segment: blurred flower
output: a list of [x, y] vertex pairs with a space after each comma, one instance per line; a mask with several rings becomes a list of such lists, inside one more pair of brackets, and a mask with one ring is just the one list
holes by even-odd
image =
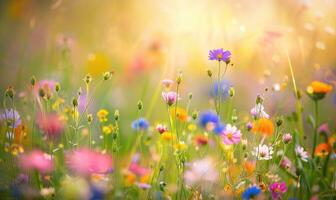
[[[213, 132], [219, 135], [222, 134], [225, 129], [225, 124], [224, 124], [220, 122], [216, 124], [215, 125], [215, 126], [213, 130]], [[211, 130], [212, 126], [210, 123], [208, 127], [209, 128], [210, 128]]]
[[246, 124], [246, 127], [248, 131], [252, 130], [253, 126], [253, 123], [249, 122]]
[[162, 139], [168, 141], [173, 139], [174, 140], [175, 139], [175, 135], [174, 135], [170, 132], [167, 131], [163, 133], [162, 132], [161, 137]]
[[93, 173], [102, 174], [108, 173], [112, 171], [112, 160], [110, 156], [105, 154], [100, 153], [89, 149], [81, 148], [82, 149], [77, 149], [67, 153], [66, 158], [68, 167], [73, 171], [79, 174], [84, 175], [88, 175]]
[[168, 92], [162, 92], [162, 96], [165, 103], [169, 106], [171, 106], [177, 102], [178, 98], [179, 98], [177, 93], [172, 91]]
[[207, 111], [202, 113], [201, 114], [199, 118], [199, 122], [201, 126], [202, 127], [208, 131], [211, 131], [215, 129], [216, 127], [220, 122], [219, 116], [213, 112], [211, 111]]
[[330, 133], [330, 129], [328, 124], [326, 123], [321, 124], [318, 128], [318, 133]]
[[196, 135], [194, 138], [195, 144], [199, 146], [207, 145], [208, 144], [208, 140], [209, 140], [207, 136], [201, 135]]
[[259, 103], [255, 105], [256, 106], [252, 108], [250, 112], [252, 116], [256, 119], [259, 118], [267, 118], [268, 120], [269, 116], [264, 110], [264, 106], [260, 103]]
[[307, 162], [308, 162], [308, 154], [304, 149], [304, 148], [298, 145], [295, 147], [296, 156], [297, 155], [302, 161]]
[[222, 100], [226, 99], [229, 96], [230, 92], [229, 93], [231, 86], [232, 88], [232, 86], [229, 81], [223, 80], [220, 83], [219, 85], [218, 82], [215, 82], [211, 88], [211, 93], [210, 93], [212, 97], [215, 97], [220, 95], [222, 98]]
[[53, 170], [53, 166], [54, 164], [51, 156], [39, 150], [35, 150], [29, 153], [20, 155], [19, 158], [19, 164], [23, 169], [30, 170], [37, 170], [41, 173], [47, 173], [52, 171]]
[[221, 136], [223, 140], [224, 144], [229, 145], [235, 144], [239, 143], [241, 138], [241, 134], [240, 130], [238, 130], [236, 126], [233, 126], [229, 124], [227, 124], [225, 130], [222, 132]]
[[138, 153], [133, 156], [132, 161], [128, 168], [128, 172], [129, 171], [136, 175], [137, 176], [144, 176], [148, 174], [150, 170], [147, 168], [143, 167], [139, 164], [140, 158], [140, 153], [139, 155]]
[[291, 168], [292, 164], [290, 160], [285, 156], [281, 159], [280, 165], [282, 168], [287, 170]]
[[209, 60], [213, 60], [222, 61], [228, 63], [230, 62], [231, 54], [231, 52], [226, 50], [224, 50], [221, 48], [219, 49], [214, 49], [209, 51]]
[[282, 183], [276, 182], [273, 183], [269, 185], [269, 189], [271, 193], [272, 197], [273, 200], [276, 200], [281, 199], [282, 194], [283, 194], [287, 191], [287, 187], [285, 182], [280, 182]]
[[331, 146], [330, 148], [329, 144], [325, 143], [322, 143], [318, 145], [315, 150], [314, 154], [319, 157], [324, 157], [328, 155], [331, 151]]
[[49, 139], [53, 139], [59, 137], [62, 132], [63, 132], [64, 128], [64, 122], [60, 115], [54, 114], [40, 114], [37, 119], [37, 124], [38, 126]]
[[36, 96], [38, 96], [41, 91], [43, 91], [45, 97], [50, 98], [53, 94], [55, 90], [57, 82], [53, 80], [40, 80], [34, 87], [34, 91]]
[[328, 84], [318, 81], [313, 81], [307, 88], [307, 92], [310, 97], [315, 100], [319, 100], [324, 98], [324, 96], [332, 90], [332, 86]]
[[111, 66], [109, 58], [104, 54], [102, 53], [92, 53], [88, 55], [87, 60], [86, 66], [87, 72], [91, 74], [93, 76], [101, 76], [104, 72], [109, 71], [111, 70]]
[[289, 133], [287, 133], [283, 135], [282, 140], [285, 144], [287, 144], [291, 142], [292, 140], [292, 135]]
[[64, 176], [61, 181], [59, 192], [61, 197], [61, 199], [74, 199], [89, 200], [90, 196], [91, 196], [90, 192], [90, 188], [88, 183], [84, 178], [78, 177]]
[[114, 129], [112, 124], [107, 125], [109, 126], [102, 126], [102, 132], [107, 135], [112, 133]]
[[255, 121], [253, 125], [252, 132], [257, 133], [259, 133], [263, 135], [268, 136], [272, 135], [274, 131], [274, 126], [272, 121], [268, 119], [264, 118], [261, 118], [256, 121]]
[[40, 191], [41, 196], [43, 196], [45, 198], [52, 197], [50, 196], [54, 195], [55, 191], [55, 188], [51, 187], [47, 187], [49, 188], [42, 188]]
[[256, 166], [256, 162], [252, 162], [246, 161], [243, 163], [243, 166], [249, 176], [251, 176], [255, 170]]
[[156, 129], [160, 134], [161, 134], [167, 131], [168, 130], [166, 126], [163, 124], [157, 124]]
[[149, 123], [146, 119], [142, 118], [140, 118], [132, 122], [132, 126], [131, 124], [133, 130], [140, 131], [146, 131], [149, 127]]
[[17, 128], [21, 123], [21, 119], [19, 113], [15, 110], [11, 108], [12, 109], [7, 109], [3, 112], [0, 115], [0, 120], [5, 122], [8, 127], [11, 128]]
[[174, 148], [178, 151], [182, 151], [186, 149], [187, 147], [187, 146], [184, 141], [179, 141], [178, 143], [174, 145]]
[[244, 200], [248, 200], [252, 199], [256, 197], [261, 193], [261, 189], [259, 187], [255, 186], [252, 186], [246, 189], [245, 190], [242, 195], [242, 199]]
[[107, 117], [109, 113], [106, 109], [100, 109], [97, 113], [97, 117], [98, 117], [100, 122], [106, 122], [107, 121]]
[[186, 110], [182, 108], [178, 107], [175, 108], [177, 109], [174, 108], [170, 110], [170, 113], [173, 118], [175, 118], [175, 117], [180, 121], [184, 122], [187, 121], [188, 116]]
[[218, 172], [217, 172], [212, 159], [210, 158], [206, 158], [204, 159], [195, 161], [191, 163], [189, 169], [185, 171], [184, 175], [184, 179], [186, 182], [186, 184], [191, 186], [194, 185], [201, 184], [204, 186], [209, 186], [209, 184], [214, 183], [218, 178]]
[[174, 81], [170, 79], [165, 79], [161, 81], [163, 82], [162, 83], [164, 87], [168, 89], [173, 85]]
[[268, 160], [272, 159], [273, 149], [273, 147], [272, 146], [268, 146], [264, 144], [265, 145], [260, 145], [257, 147], [255, 147], [255, 149], [252, 153], [252, 155], [256, 156], [258, 160]]

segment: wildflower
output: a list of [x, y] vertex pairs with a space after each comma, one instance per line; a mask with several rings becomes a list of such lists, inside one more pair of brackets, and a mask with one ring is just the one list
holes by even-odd
[[253, 155], [257, 157], [258, 160], [268, 160], [272, 159], [273, 149], [273, 147], [272, 146], [268, 146], [264, 144], [265, 145], [260, 145], [257, 147], [255, 147], [255, 149], [252, 153]]
[[165, 79], [161, 81], [163, 82], [162, 83], [164, 87], [168, 89], [173, 85], [174, 81], [170, 79]]
[[40, 114], [37, 119], [37, 123], [38, 127], [42, 130], [44, 134], [50, 138], [55, 138], [59, 136], [63, 132], [64, 128], [64, 122], [62, 118], [58, 114], [54, 114], [48, 114], [44, 115]]
[[259, 133], [263, 135], [268, 136], [272, 135], [274, 131], [274, 126], [272, 121], [268, 119], [264, 118], [261, 118], [256, 121], [255, 121], [253, 125], [252, 132], [257, 133]]
[[185, 179], [187, 185], [191, 185], [202, 184], [205, 186], [209, 186], [208, 185], [217, 181], [218, 177], [218, 173], [216, 170], [213, 160], [210, 158], [206, 158], [204, 159], [195, 161], [191, 163], [189, 169], [185, 171], [184, 176], [184, 181]]
[[210, 131], [214, 130], [218, 123], [220, 123], [220, 120], [218, 115], [211, 111], [209, 111], [202, 113], [200, 116], [199, 122], [202, 127], [208, 131]]
[[109, 113], [108, 111], [104, 109], [100, 109], [97, 113], [97, 117], [98, 117], [100, 122], [106, 122], [108, 120], [107, 117]]
[[240, 130], [238, 130], [236, 126], [233, 126], [229, 124], [227, 124], [225, 130], [222, 132], [221, 136], [223, 140], [224, 144], [229, 145], [235, 144], [239, 143], [241, 138], [241, 134]]
[[112, 160], [110, 156], [108, 155], [93, 151], [93, 150], [82, 148], [83, 149], [78, 149], [67, 153], [66, 158], [67, 164], [70, 169], [74, 172], [83, 175], [88, 175], [94, 173], [103, 174], [108, 173], [112, 171]]
[[135, 154], [132, 159], [132, 161], [128, 168], [128, 170], [137, 176], [144, 176], [148, 174], [150, 170], [148, 168], [144, 167], [143, 168], [140, 164], [139, 166], [140, 156], [139, 154]]
[[166, 126], [163, 124], [157, 124], [156, 129], [160, 134], [161, 134], [167, 131], [168, 130]]
[[196, 135], [194, 138], [195, 143], [197, 144], [195, 145], [201, 146], [206, 145], [208, 144], [208, 140], [209, 140], [207, 136], [201, 135]]
[[113, 127], [110, 123], [108, 126], [103, 126], [102, 128], [102, 132], [107, 135], [112, 133], [114, 128]]
[[253, 126], [253, 123], [249, 122], [246, 124], [246, 127], [248, 131], [252, 130]]
[[171, 106], [177, 102], [178, 98], [179, 98], [177, 93], [172, 91], [168, 92], [162, 92], [162, 96], [165, 103], [169, 106]]
[[220, 62], [221, 61], [228, 63], [230, 62], [231, 54], [231, 52], [226, 50], [223, 50], [221, 47], [220, 49], [216, 49], [212, 50], [209, 51], [209, 60], [216, 60]]
[[175, 145], [174, 148], [178, 151], [182, 151], [186, 149], [187, 147], [187, 146], [184, 141], [181, 141]]
[[7, 125], [10, 128], [14, 128], [18, 127], [21, 123], [21, 119], [19, 113], [15, 110], [11, 108], [12, 109], [7, 109], [1, 114], [0, 115], [0, 121], [4, 121]]
[[175, 117], [180, 121], [184, 122], [187, 121], [188, 116], [186, 110], [182, 109], [184, 108], [177, 107], [176, 109], [174, 108], [170, 110], [170, 114], [174, 117]]
[[318, 133], [330, 133], [330, 129], [328, 124], [326, 123], [324, 123], [320, 125], [318, 129]]
[[[50, 98], [55, 90], [57, 82], [53, 80], [40, 80], [35, 86], [35, 94], [37, 95], [39, 94], [42, 98], [42, 96], [45, 97]], [[45, 95], [40, 95], [43, 93]]]
[[142, 118], [140, 118], [132, 122], [132, 129], [138, 131], [146, 131], [149, 127], [149, 123], [146, 119]]
[[250, 112], [252, 116], [256, 119], [259, 118], [264, 118], [268, 119], [269, 117], [269, 115], [265, 112], [264, 107], [261, 103], [259, 103], [255, 105], [256, 106], [252, 108]]
[[223, 100], [227, 98], [228, 96], [229, 98], [230, 92], [230, 88], [232, 88], [232, 86], [229, 81], [224, 80], [220, 82], [220, 84], [217, 83], [219, 82], [215, 82], [213, 86], [211, 88], [211, 93], [210, 93], [212, 97], [221, 96], [221, 97]]
[[11, 98], [12, 100], [15, 94], [15, 92], [13, 88], [13, 87], [9, 86], [6, 90], [5, 92], [5, 96]]
[[252, 186], [246, 189], [245, 190], [242, 195], [242, 199], [244, 200], [248, 200], [252, 199], [256, 197], [261, 193], [261, 189], [259, 187], [255, 186]]
[[161, 137], [162, 139], [168, 141], [174, 139], [175, 139], [175, 134], [174, 136], [171, 132], [167, 132], [167, 131], [163, 133], [162, 132]]
[[308, 162], [308, 154], [304, 149], [304, 148], [298, 145], [297, 145], [295, 149], [296, 154], [302, 161], [307, 162]]
[[283, 194], [287, 191], [287, 187], [285, 182], [280, 182], [282, 183], [277, 182], [273, 182], [275, 183], [270, 184], [269, 189], [271, 193], [272, 197], [273, 200], [276, 200], [281, 199], [282, 194]]
[[110, 65], [111, 65], [110, 61], [107, 56], [103, 53], [92, 53], [88, 55], [87, 60], [86, 66], [87, 72], [91, 74], [92, 76], [96, 76], [100, 75], [105, 72], [110, 70]]
[[307, 88], [307, 92], [310, 97], [314, 100], [319, 100], [324, 98], [324, 96], [332, 90], [332, 86], [328, 84], [318, 81], [313, 81]]
[[31, 152], [20, 156], [19, 157], [19, 162], [20, 166], [24, 169], [31, 170], [37, 170], [41, 173], [47, 173], [52, 171], [53, 169], [54, 164], [51, 156], [39, 150], [35, 150]]
[[287, 144], [291, 142], [292, 140], [292, 135], [289, 133], [287, 133], [283, 135], [282, 140], [285, 144]]
[[331, 146], [330, 148], [329, 144], [325, 143], [322, 143], [320, 144], [316, 147], [315, 152], [314, 152], [316, 156], [323, 157], [327, 156], [331, 151]]
[[115, 122], [116, 121], [118, 121], [120, 116], [119, 110], [115, 110], [114, 115]]
[[285, 156], [281, 159], [280, 165], [282, 168], [287, 170], [291, 168], [292, 164], [290, 160]]
[[245, 170], [249, 176], [252, 175], [256, 167], [256, 163], [255, 162], [251, 162], [247, 161], [243, 163], [243, 166]]

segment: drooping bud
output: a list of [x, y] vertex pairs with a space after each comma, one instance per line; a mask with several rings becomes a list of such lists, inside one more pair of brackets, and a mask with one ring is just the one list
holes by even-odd
[[209, 68], [209, 70], [207, 70], [207, 74], [211, 79], [212, 75], [212, 72]]
[[142, 110], [143, 109], [143, 105], [142, 101], [138, 101], [137, 105], [138, 109], [138, 110]]
[[119, 110], [115, 110], [114, 114], [114, 118], [117, 122], [119, 119], [120, 115]]

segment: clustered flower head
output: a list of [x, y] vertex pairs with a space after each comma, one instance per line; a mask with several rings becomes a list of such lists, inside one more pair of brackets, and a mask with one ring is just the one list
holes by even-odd
[[132, 129], [138, 131], [146, 131], [149, 127], [149, 122], [144, 118], [140, 118], [132, 122]]
[[275, 182], [271, 184], [270, 183], [269, 189], [271, 193], [272, 197], [273, 200], [276, 200], [281, 199], [282, 194], [283, 194], [287, 191], [287, 187], [285, 182]]
[[243, 192], [242, 197], [243, 200], [248, 200], [252, 199], [256, 197], [261, 193], [261, 189], [259, 187], [255, 186], [252, 186], [248, 188]]

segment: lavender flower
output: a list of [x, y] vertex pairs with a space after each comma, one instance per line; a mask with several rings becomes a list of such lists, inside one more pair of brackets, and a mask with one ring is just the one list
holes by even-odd
[[210, 50], [209, 53], [209, 60], [213, 60], [222, 61], [228, 63], [230, 62], [231, 54], [231, 52], [226, 50], [223, 50], [223, 48], [221, 48], [219, 49]]
[[171, 106], [177, 102], [178, 98], [178, 94], [175, 92], [172, 91], [168, 92], [162, 92], [162, 96], [164, 101], [170, 106]]
[[14, 128], [18, 127], [21, 123], [21, 119], [19, 114], [16, 110], [12, 109], [6, 109], [0, 116], [0, 120], [6, 122], [9, 128]]

